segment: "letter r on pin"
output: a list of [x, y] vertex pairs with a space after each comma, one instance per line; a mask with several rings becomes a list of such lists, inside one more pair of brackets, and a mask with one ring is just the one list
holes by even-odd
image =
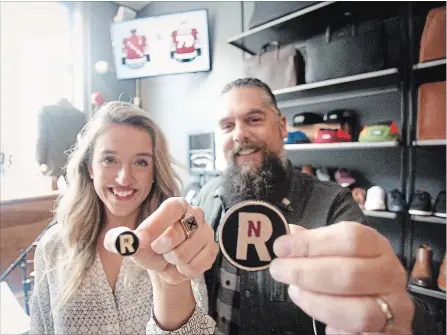
[[127, 250], [132, 253], [136, 252], [135, 251], [135, 249], [133, 247], [134, 239], [132, 235], [130, 234], [123, 234], [119, 236], [120, 242], [120, 252], [121, 254], [125, 254], [127, 251]]
[[125, 231], [120, 234], [117, 238], [115, 247], [118, 253], [123, 256], [128, 256], [132, 255], [136, 253], [139, 245], [139, 241], [137, 236], [131, 231]]
[[254, 246], [260, 260], [263, 261], [271, 261], [271, 256], [267, 248], [266, 243], [272, 235], [273, 231], [272, 223], [266, 215], [259, 213], [255, 213], [239, 212], [239, 221], [237, 241], [236, 259], [243, 260], [247, 260], [248, 244], [254, 245]]

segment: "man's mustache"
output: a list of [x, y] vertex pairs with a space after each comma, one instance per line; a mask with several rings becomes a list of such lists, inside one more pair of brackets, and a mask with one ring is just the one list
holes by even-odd
[[245, 200], [262, 200], [273, 203], [281, 201], [286, 195], [289, 187], [286, 175], [286, 171], [280, 158], [267, 149], [263, 149], [262, 160], [260, 164], [257, 168], [252, 168], [249, 164], [248, 169], [235, 163], [235, 159], [231, 160], [232, 153], [236, 153], [246, 149], [254, 149], [263, 148], [260, 142], [256, 143], [236, 143], [232, 149], [227, 151], [230, 158], [230, 163], [223, 175], [224, 180], [222, 194], [226, 207], [229, 208], [238, 203]]
[[238, 142], [237, 141], [232, 151], [232, 155], [233, 157], [239, 154], [240, 151], [249, 150], [256, 150], [263, 149], [264, 146], [263, 145], [251, 142], [244, 142], [242, 143]]

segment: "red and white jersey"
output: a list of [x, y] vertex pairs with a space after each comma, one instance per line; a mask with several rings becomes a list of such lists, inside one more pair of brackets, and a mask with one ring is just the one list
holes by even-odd
[[197, 29], [193, 28], [191, 29], [181, 29], [177, 30], [172, 33], [172, 40], [175, 47], [175, 52], [178, 54], [187, 54], [195, 52], [196, 48], [196, 43], [198, 38], [198, 34]]
[[123, 41], [123, 51], [125, 52], [127, 60], [128, 59], [135, 59], [144, 57], [145, 55], [146, 42], [147, 40], [145, 36], [133, 35], [130, 37], [124, 38]]

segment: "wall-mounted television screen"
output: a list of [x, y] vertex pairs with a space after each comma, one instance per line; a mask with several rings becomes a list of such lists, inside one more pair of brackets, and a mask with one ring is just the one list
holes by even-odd
[[211, 65], [208, 27], [208, 19], [207, 10], [198, 10], [144, 18], [111, 24], [111, 33], [117, 79], [129, 79], [179, 73], [201, 72], [211, 70]]

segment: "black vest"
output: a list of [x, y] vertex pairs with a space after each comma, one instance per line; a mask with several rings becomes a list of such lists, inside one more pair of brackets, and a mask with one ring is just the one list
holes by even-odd
[[[268, 270], [254, 272], [240, 271], [240, 334], [292, 334], [309, 335], [314, 334], [314, 327], [313, 320], [291, 301], [287, 293], [288, 286], [277, 282], [272, 279]], [[352, 198], [349, 191], [331, 182], [323, 182], [293, 170], [289, 170], [291, 182], [289, 197], [292, 206], [285, 206], [281, 204], [275, 204], [283, 213], [289, 224], [298, 224], [309, 229], [321, 227], [344, 220], [356, 221], [362, 223], [366, 223], [366, 218], [361, 210]], [[215, 229], [217, 242], [217, 229], [225, 213], [224, 206], [219, 194], [219, 180], [214, 180], [203, 188], [198, 200], [198, 204], [205, 212], [205, 219]], [[216, 300], [219, 287], [217, 282], [221, 261], [223, 256], [220, 252], [212, 268], [204, 273], [208, 291], [210, 315], [216, 318]], [[324, 334], [325, 325], [316, 321], [317, 335]]]

